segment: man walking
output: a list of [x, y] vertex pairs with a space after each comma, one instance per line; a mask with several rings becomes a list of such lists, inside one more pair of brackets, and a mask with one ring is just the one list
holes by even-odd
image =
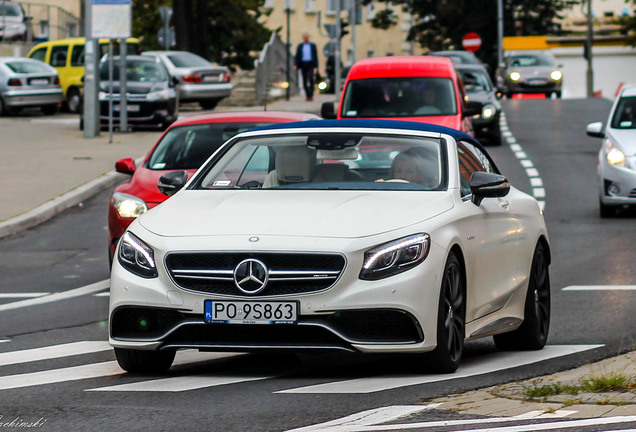
[[314, 43], [309, 41], [309, 33], [302, 33], [303, 42], [298, 45], [295, 57], [295, 69], [300, 69], [302, 74], [303, 85], [305, 92], [307, 101], [313, 100], [314, 86], [314, 75], [315, 71], [318, 67], [318, 62], [317, 49]]

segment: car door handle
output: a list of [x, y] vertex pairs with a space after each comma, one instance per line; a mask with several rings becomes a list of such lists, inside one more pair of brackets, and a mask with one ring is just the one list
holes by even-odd
[[501, 200], [500, 199], [499, 204], [503, 209], [508, 210], [510, 204], [508, 200]]

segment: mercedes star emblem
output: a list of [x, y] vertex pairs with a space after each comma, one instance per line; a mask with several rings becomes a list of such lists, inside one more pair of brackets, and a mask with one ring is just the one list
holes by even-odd
[[269, 279], [269, 273], [267, 268], [264, 263], [256, 259], [250, 259], [245, 259], [236, 266], [234, 272], [234, 281], [236, 286], [245, 294], [257, 294], [265, 288]]

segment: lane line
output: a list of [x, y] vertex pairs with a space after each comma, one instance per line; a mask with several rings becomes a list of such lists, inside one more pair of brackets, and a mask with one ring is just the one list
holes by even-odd
[[193, 390], [209, 387], [211, 387], [275, 378], [274, 376], [204, 376], [198, 375], [196, 376], [184, 376], [161, 379], [104, 387], [88, 389], [85, 391], [121, 391], [144, 392], [177, 392]]
[[9, 298], [31, 298], [45, 296], [51, 294], [48, 292], [29, 292], [25, 293], [0, 293], [0, 299]]
[[108, 279], [78, 288], [69, 290], [31, 299], [8, 303], [6, 304], [0, 305], [0, 312], [2, 311], [13, 310], [26, 307], [40, 305], [48, 303], [72, 298], [94, 293], [97, 292], [102, 291], [110, 287], [110, 280]]
[[602, 347], [604, 345], [548, 345], [543, 350], [530, 352], [500, 352], [464, 360], [457, 372], [451, 375], [444, 374], [420, 375], [395, 375], [363, 378], [333, 382], [301, 387], [278, 391], [277, 393], [320, 394], [340, 393], [351, 394], [370, 393], [402, 387], [458, 379], [500, 371], [535, 363], [546, 360]]
[[105, 341], [82, 341], [77, 342], [30, 349], [0, 353], [0, 366], [31, 362], [71, 356], [112, 350], [112, 347]]
[[576, 285], [563, 288], [562, 291], [611, 291], [615, 290], [622, 291], [632, 291], [636, 290], [636, 285]]

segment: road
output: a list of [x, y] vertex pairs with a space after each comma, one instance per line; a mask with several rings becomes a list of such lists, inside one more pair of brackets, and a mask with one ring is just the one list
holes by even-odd
[[[603, 100], [511, 100], [505, 102], [509, 144], [488, 148], [502, 171], [516, 186], [543, 201], [553, 252], [552, 279], [553, 317], [548, 346], [544, 351], [520, 354], [496, 352], [491, 338], [467, 343], [465, 360], [456, 375], [418, 375], [410, 358], [399, 356], [361, 356], [341, 353], [295, 356], [266, 354], [251, 355], [181, 352], [169, 374], [149, 377], [122, 373], [107, 342], [108, 280], [106, 218], [108, 190], [46, 223], [0, 242], [0, 423], [19, 419], [48, 431], [117, 431], [140, 430], [169, 431], [285, 431], [324, 423], [378, 408], [355, 428], [343, 429], [320, 426], [301, 430], [369, 430], [367, 425], [392, 421], [405, 413], [412, 413], [413, 430], [481, 430], [493, 425], [540, 430], [553, 428], [543, 421], [479, 419], [437, 409], [426, 402], [435, 397], [545, 374], [583, 364], [633, 349], [636, 332], [635, 272], [632, 265], [636, 261], [634, 213], [603, 220], [599, 218], [596, 190], [596, 154], [600, 141], [584, 136], [586, 122], [605, 118], [611, 104]], [[599, 430], [594, 424], [577, 424], [567, 430]], [[629, 424], [607, 424], [602, 430], [625, 429]]]

